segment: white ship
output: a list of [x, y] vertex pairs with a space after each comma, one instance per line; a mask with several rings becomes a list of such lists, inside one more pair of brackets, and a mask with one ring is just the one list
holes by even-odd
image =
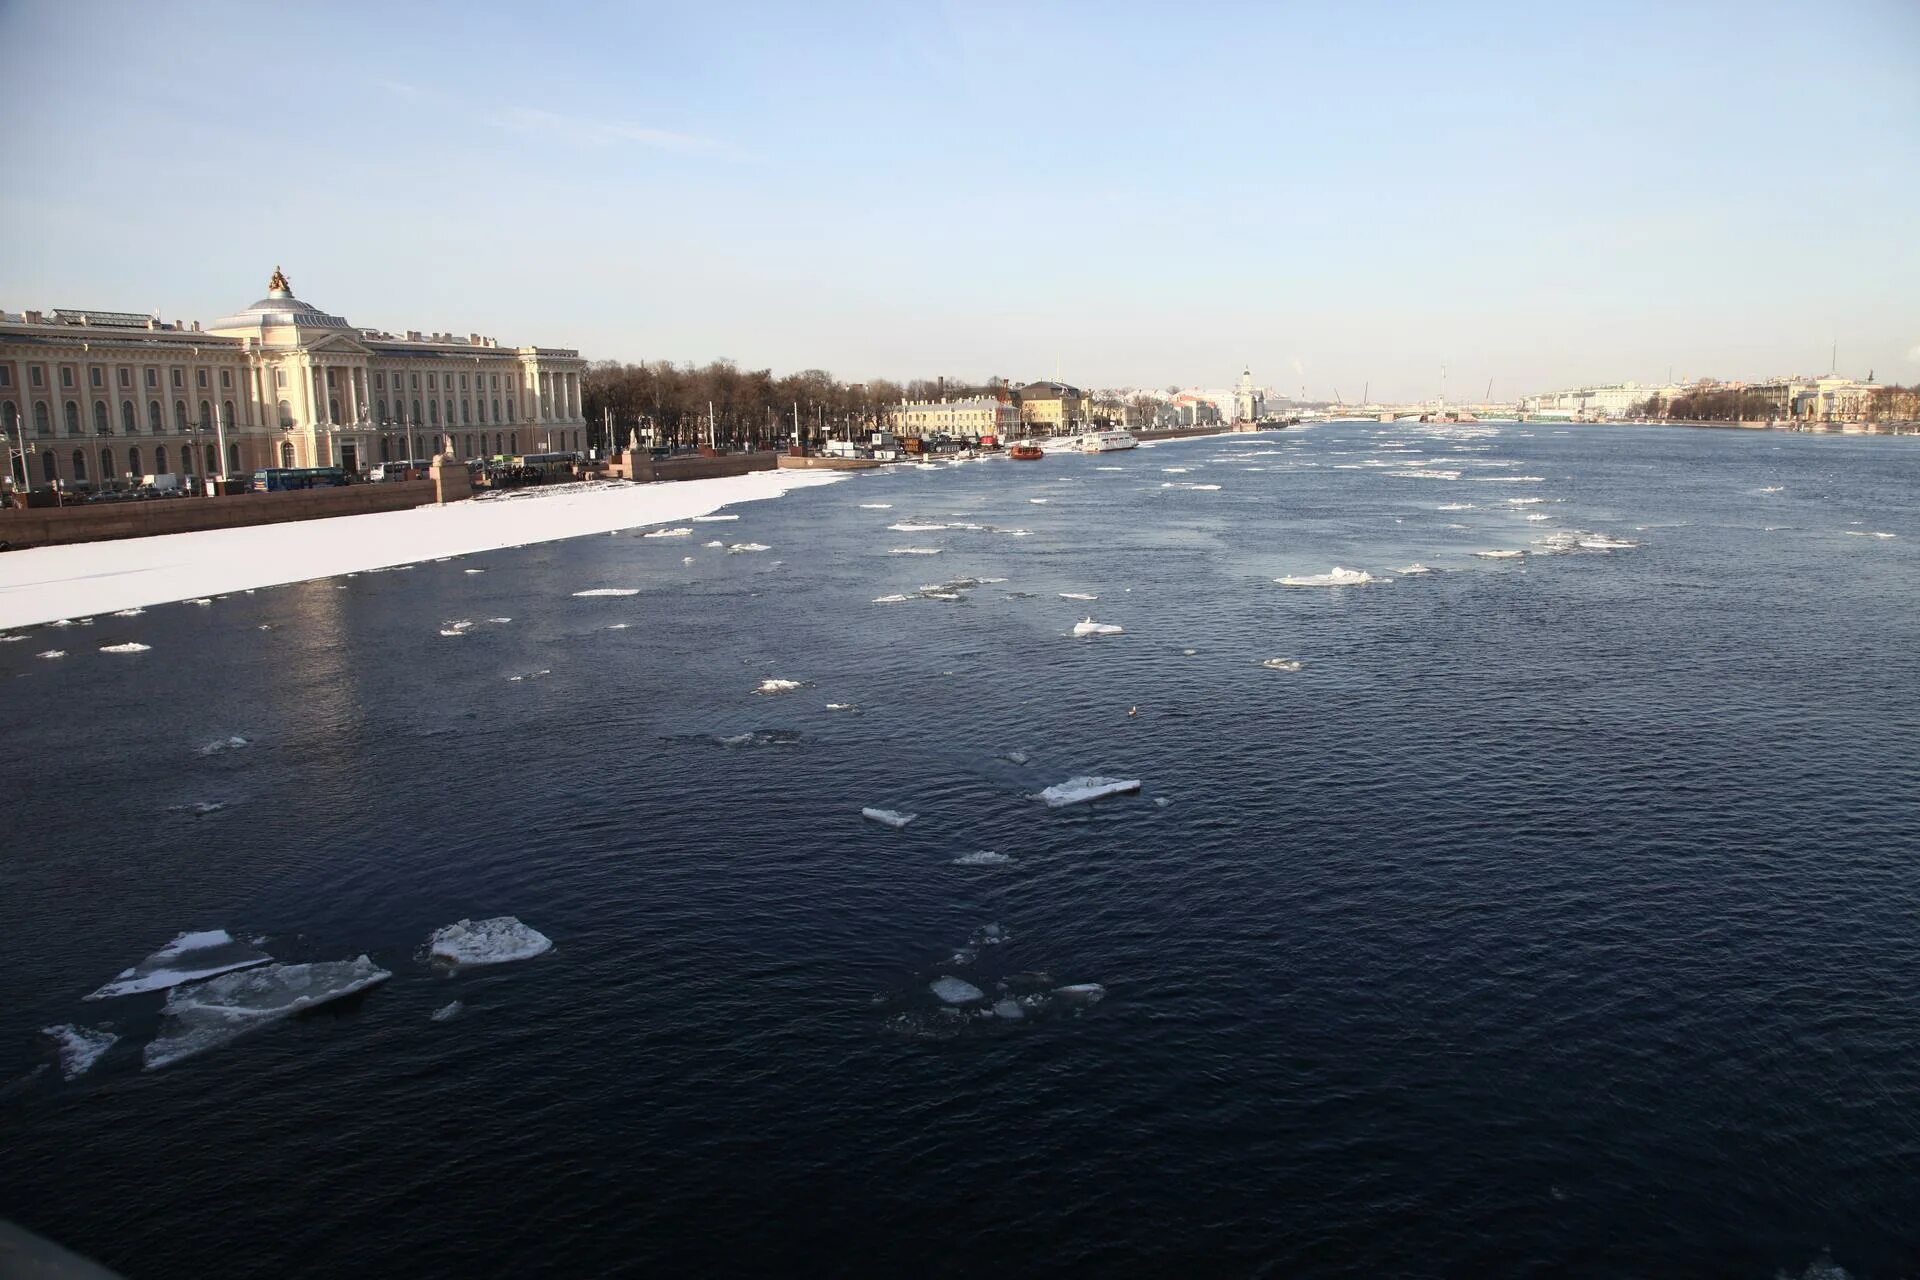
[[1060, 447], [1065, 450], [1087, 453], [1102, 453], [1137, 448], [1140, 442], [1126, 430], [1109, 430], [1084, 433], [1062, 442]]

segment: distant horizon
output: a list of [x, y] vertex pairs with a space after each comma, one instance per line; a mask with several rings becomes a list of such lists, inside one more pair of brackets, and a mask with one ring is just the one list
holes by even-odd
[[[1920, 381], [1920, 135], [1920, 8], [1894, 0], [1666, 8], [1643, 2], [1595, 13], [1388, 4], [1364, 21], [1335, 9], [1134, 14], [1073, 5], [1054, 8], [585, 9], [562, 24], [508, 5], [234, 13], [215, 6], [60, 5], [29, 0], [0, 9], [0, 105], [12, 118], [17, 180], [0, 193], [0, 230], [17, 250], [0, 268], [0, 305], [12, 311], [79, 304], [208, 321], [257, 299], [277, 262], [301, 296], [364, 327], [489, 333], [506, 342], [574, 347], [589, 359], [707, 361], [864, 379], [1061, 377], [1083, 387], [1230, 387], [1243, 367], [1286, 395], [1402, 403], [1447, 396], [1501, 400], [1579, 385], [1815, 374], [1838, 342], [1840, 373], [1896, 384]], [[1813, 81], [1752, 70], [1791, 66], [1812, 30], [1847, 54], [1845, 74]], [[1271, 69], [1224, 77], [1237, 50]]]

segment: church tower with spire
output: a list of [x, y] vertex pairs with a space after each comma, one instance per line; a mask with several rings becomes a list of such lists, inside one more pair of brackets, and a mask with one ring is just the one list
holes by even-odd
[[1254, 385], [1249, 368], [1244, 368], [1235, 396], [1235, 423], [1250, 425], [1258, 422], [1264, 412], [1263, 398]]

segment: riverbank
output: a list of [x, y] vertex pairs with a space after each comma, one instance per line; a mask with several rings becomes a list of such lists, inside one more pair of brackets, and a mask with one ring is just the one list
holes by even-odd
[[737, 503], [774, 498], [793, 490], [840, 480], [834, 472], [768, 471], [721, 478], [688, 480], [672, 484], [593, 483], [524, 490], [447, 505], [298, 522], [29, 549], [0, 556], [0, 630], [368, 570], [689, 519]]

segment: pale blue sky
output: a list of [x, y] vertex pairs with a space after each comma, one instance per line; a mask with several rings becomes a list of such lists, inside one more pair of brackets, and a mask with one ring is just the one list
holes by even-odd
[[591, 357], [710, 359], [865, 376], [1064, 376], [1095, 385], [1230, 382], [1243, 363], [1287, 391], [1431, 395], [1445, 363], [1455, 396], [1508, 395], [1576, 381], [1823, 370], [1837, 337], [1842, 371], [1920, 381], [1920, 2], [1747, 3], [607, 5], [216, 5], [0, 0], [0, 108], [6, 118], [0, 234], [0, 307], [102, 306], [207, 320], [259, 297], [276, 262], [302, 295], [365, 326], [458, 330], [578, 347]]

